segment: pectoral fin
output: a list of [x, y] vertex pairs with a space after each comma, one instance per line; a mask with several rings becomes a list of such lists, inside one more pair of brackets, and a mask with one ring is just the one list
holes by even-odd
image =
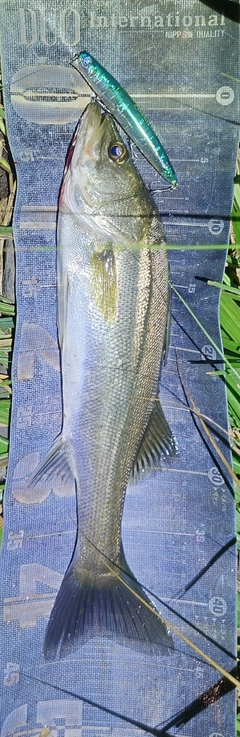
[[132, 475], [135, 479], [139, 477], [143, 471], [148, 471], [161, 466], [161, 457], [172, 457], [176, 455], [176, 448], [175, 441], [161, 406], [159, 400], [157, 399], [147, 427], [145, 431], [139, 448], [135, 460], [132, 471]]
[[93, 298], [96, 306], [99, 312], [106, 322], [111, 323], [115, 321], [117, 312], [118, 298], [117, 272], [115, 256], [112, 250], [106, 249], [104, 251], [93, 254], [91, 258], [91, 285]]

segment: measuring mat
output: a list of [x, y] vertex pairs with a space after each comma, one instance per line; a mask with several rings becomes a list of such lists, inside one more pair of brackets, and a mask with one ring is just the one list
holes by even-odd
[[[138, 737], [147, 733], [164, 737], [234, 737], [236, 716], [234, 685], [204, 658], [203, 654], [234, 675], [236, 663], [236, 562], [233, 481], [199, 420], [199, 411], [229, 464], [230, 457], [225, 389], [222, 377], [214, 373], [223, 367], [219, 326], [219, 291], [205, 283], [209, 280], [221, 281], [224, 270], [229, 233], [240, 115], [239, 80], [235, 79], [239, 49], [239, 25], [235, 20], [199, 0], [121, 1], [54, 0], [1, 0], [2, 68], [8, 135], [17, 174], [17, 198], [14, 216], [17, 316], [12, 372], [13, 388], [9, 467], [4, 503], [4, 535], [0, 561], [1, 603], [0, 737]], [[133, 145], [134, 162], [152, 193], [163, 222], [167, 243], [179, 247], [169, 251], [170, 275], [172, 285], [170, 346], [161, 376], [160, 399], [178, 448], [177, 455], [152, 473], [128, 485], [123, 514], [122, 533], [126, 561], [162, 617], [166, 619], [175, 645], [172, 655], [149, 654], [100, 636], [71, 647], [64, 657], [44, 661], [43, 646], [46, 627], [61, 581], [72, 557], [77, 531], [75, 489], [66, 487], [55, 478], [30, 490], [25, 482], [62, 430], [61, 376], [56, 317], [56, 220], [59, 194], [67, 153], [79, 118], [93, 94], [70, 60], [85, 48], [125, 87], [155, 130], [179, 179], [179, 186], [173, 191]], [[226, 244], [226, 250], [211, 250], [211, 246]], [[208, 244], [208, 249], [188, 248]]]

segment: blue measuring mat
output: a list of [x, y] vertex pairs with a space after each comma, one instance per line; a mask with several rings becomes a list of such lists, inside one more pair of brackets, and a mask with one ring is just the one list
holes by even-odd
[[181, 301], [182, 297], [221, 351], [219, 324], [219, 294], [205, 280], [221, 280], [225, 266], [226, 250], [185, 250], [184, 245], [228, 244], [240, 115], [238, 82], [234, 80], [239, 49], [239, 27], [235, 21], [197, 0], [179, 0], [148, 4], [145, 0], [108, 3], [60, 0], [50, 4], [45, 0], [1, 1], [2, 67], [8, 134], [19, 183], [14, 218], [17, 318], [12, 371], [13, 389], [9, 466], [4, 505], [4, 536], [0, 562], [1, 600], [0, 649], [1, 737], [53, 735], [57, 737], [137, 737], [146, 733], [167, 737], [232, 737], [235, 733], [235, 697], [233, 685], [173, 631], [175, 651], [170, 657], [142, 654], [100, 636], [72, 649], [64, 658], [45, 662], [43, 654], [44, 635], [55, 597], [72, 555], [76, 534], [76, 505], [73, 490], [67, 495], [56, 479], [29, 495], [25, 480], [51, 446], [61, 429], [62, 413], [60, 368], [56, 318], [56, 212], [66, 156], [79, 116], [91, 98], [88, 86], [68, 62], [85, 47], [127, 89], [154, 127], [178, 175], [179, 185], [175, 191], [162, 191], [166, 185], [137, 151], [135, 160], [146, 184], [150, 186], [162, 218], [168, 243], [183, 247], [169, 253], [172, 289], [170, 346], [161, 377], [160, 398], [168, 421], [178, 445], [178, 456], [160, 470], [127, 488], [121, 529], [127, 562], [163, 617], [189, 640], [227, 671], [236, 673], [236, 589], [235, 511], [232, 480], [205, 432], [191, 402], [200, 411], [225, 458], [230, 463], [225, 389], [221, 376], [210, 375], [223, 366], [221, 356]]

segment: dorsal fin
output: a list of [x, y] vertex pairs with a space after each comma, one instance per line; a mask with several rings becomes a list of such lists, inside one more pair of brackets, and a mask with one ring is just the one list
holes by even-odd
[[161, 467], [161, 457], [169, 458], [176, 456], [176, 446], [175, 441], [163, 411], [159, 400], [157, 399], [144, 434], [133, 465], [132, 474], [133, 478], [137, 479], [141, 474], [143, 472], [150, 471], [157, 467]]

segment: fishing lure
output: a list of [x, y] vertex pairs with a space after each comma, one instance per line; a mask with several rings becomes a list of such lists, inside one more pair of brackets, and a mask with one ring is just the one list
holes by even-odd
[[72, 66], [78, 70], [100, 100], [127, 134], [133, 141], [149, 162], [163, 178], [171, 184], [171, 188], [175, 188], [178, 182], [176, 174], [166, 153], [158, 137], [147, 120], [131, 97], [115, 78], [105, 69], [101, 65], [93, 56], [86, 51], [83, 51], [71, 61]]

